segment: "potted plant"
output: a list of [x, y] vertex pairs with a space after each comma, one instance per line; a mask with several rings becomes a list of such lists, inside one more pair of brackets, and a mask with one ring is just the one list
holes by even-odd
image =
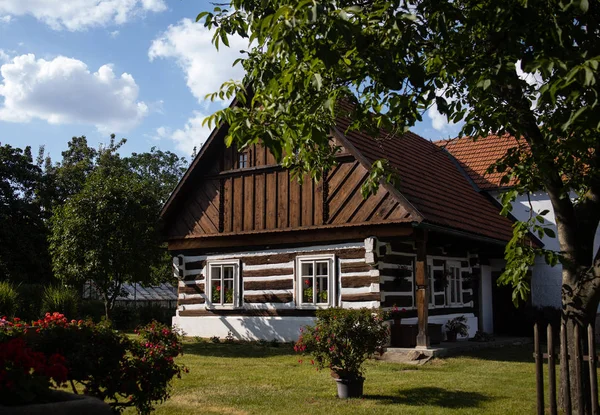
[[457, 335], [468, 336], [468, 332], [469, 326], [466, 324], [467, 320], [465, 316], [461, 315], [450, 320], [445, 324], [447, 340], [449, 342], [453, 342], [457, 340]]
[[350, 398], [362, 396], [364, 380], [362, 366], [365, 360], [383, 347], [388, 337], [388, 330], [380, 313], [369, 309], [353, 309], [331, 308], [317, 311], [317, 319], [315, 325], [302, 328], [300, 336], [293, 349], [297, 352], [313, 355], [312, 363], [316, 365], [318, 369], [329, 368], [337, 384], [339, 398]]

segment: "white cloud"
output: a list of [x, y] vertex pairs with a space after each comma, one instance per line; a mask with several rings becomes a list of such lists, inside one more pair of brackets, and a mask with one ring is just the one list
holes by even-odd
[[169, 139], [174, 141], [176, 148], [188, 156], [192, 154], [194, 148], [195, 146], [198, 151], [206, 141], [211, 132], [211, 130], [206, 126], [202, 126], [202, 122], [206, 116], [206, 115], [194, 110], [193, 116], [188, 120], [183, 128], [172, 131], [168, 128], [163, 126], [156, 129], [156, 139]]
[[17, 16], [29, 15], [57, 30], [66, 29], [70, 31], [82, 30], [91, 27], [105, 26], [111, 24], [124, 24], [133, 17], [141, 15], [147, 12], [161, 12], [167, 9], [164, 0], [38, 0], [1, 0], [0, 5], [0, 14], [5, 14], [10, 17]]
[[0, 63], [4, 63], [9, 61], [10, 60], [10, 56], [2, 49], [0, 49]]
[[440, 131], [447, 131], [450, 127], [454, 126], [454, 123], [449, 122], [446, 116], [441, 114], [438, 110], [436, 104], [432, 104], [434, 105], [427, 111], [427, 115], [431, 120], [432, 126], [435, 130]]
[[0, 23], [5, 24], [9, 24], [11, 22], [12, 18], [12, 16], [10, 15], [3, 15], [5, 16], [0, 16]]
[[115, 30], [110, 32], [109, 33], [110, 37], [114, 39], [115, 38], [120, 34], [119, 30]]
[[213, 33], [200, 24], [185, 18], [175, 25], [171, 25], [163, 34], [153, 41], [148, 53], [150, 61], [159, 58], [174, 59], [178, 66], [184, 71], [187, 84], [194, 96], [201, 102], [205, 99], [206, 94], [217, 91], [223, 82], [231, 79], [240, 80], [243, 76], [243, 68], [239, 64], [232, 68], [233, 61], [241, 56], [239, 50], [248, 49], [248, 41], [235, 35], [229, 38], [230, 48], [221, 44], [218, 52], [211, 42]]
[[519, 78], [523, 80], [530, 85], [535, 86], [538, 90], [543, 84], [543, 80], [539, 72], [532, 73], [524, 72], [521, 64], [521, 60], [518, 60], [515, 66], [516, 72]]
[[143, 102], [137, 100], [139, 89], [133, 77], [126, 72], [116, 77], [111, 64], [101, 66], [97, 72], [91, 73], [84, 62], [74, 59], [60, 56], [50, 61], [36, 58], [32, 53], [15, 57], [0, 67], [0, 120], [14, 122], [28, 122], [34, 119], [41, 119], [53, 124], [62, 124], [73, 123], [95, 125], [100, 131], [124, 132], [135, 126], [148, 112], [148, 106]]

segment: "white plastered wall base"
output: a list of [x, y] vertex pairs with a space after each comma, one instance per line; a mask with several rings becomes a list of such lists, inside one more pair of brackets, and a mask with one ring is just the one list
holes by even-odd
[[[456, 317], [463, 316], [467, 319], [467, 323], [465, 323], [469, 326], [468, 333], [468, 338], [474, 337], [477, 331], [478, 327], [478, 318], [472, 313], [462, 313], [458, 314], [453, 314], [430, 316], [428, 318], [428, 323], [433, 324], [442, 324], [442, 332], [445, 333], [445, 324], [450, 320]], [[412, 318], [402, 318], [402, 324], [418, 324], [416, 316]], [[462, 336], [458, 336], [458, 338], [463, 338]]]
[[183, 330], [186, 336], [190, 336], [207, 338], [216, 336], [220, 338], [225, 338], [230, 332], [233, 337], [238, 340], [276, 340], [282, 342], [289, 342], [296, 341], [300, 334], [300, 328], [304, 326], [314, 324], [315, 317], [259, 317], [237, 316], [215, 316], [189, 317], [175, 316], [172, 321], [173, 325]]

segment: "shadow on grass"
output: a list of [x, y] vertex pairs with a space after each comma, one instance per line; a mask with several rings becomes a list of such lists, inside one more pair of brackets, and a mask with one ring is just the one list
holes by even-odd
[[472, 351], [461, 354], [461, 356], [484, 360], [509, 362], [532, 363], [534, 362], [533, 355], [533, 344], [526, 344], [524, 345], [509, 345], [502, 347]]
[[494, 398], [475, 392], [455, 391], [434, 387], [422, 387], [405, 390], [400, 390], [397, 395], [364, 395], [365, 399], [373, 400], [383, 404], [399, 404], [415, 406], [436, 406], [442, 408], [454, 409], [465, 408], [475, 408], [480, 407], [482, 403], [492, 400]]
[[280, 356], [289, 356], [294, 355], [293, 346], [286, 344], [280, 344], [276, 347], [268, 345], [262, 345], [254, 343], [221, 343], [199, 342], [186, 342], [184, 345], [184, 353], [193, 355], [228, 358], [254, 358]]

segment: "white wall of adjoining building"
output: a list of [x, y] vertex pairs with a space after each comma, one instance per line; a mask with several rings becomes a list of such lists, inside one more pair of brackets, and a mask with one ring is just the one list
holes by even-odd
[[[553, 267], [547, 264], [543, 258], [538, 257], [532, 272], [531, 290], [532, 292], [532, 304], [539, 307], [548, 306], [557, 307], [561, 307], [561, 296], [562, 266], [559, 264]], [[512, 215], [519, 220], [525, 221], [529, 219], [532, 207], [535, 212], [539, 213], [545, 210], [550, 211], [543, 217], [556, 233], [556, 222], [553, 207], [546, 192], [537, 192], [529, 195], [519, 195], [513, 205]], [[550, 237], [545, 235], [541, 240], [544, 244], [544, 248], [556, 251], [560, 250], [558, 239]], [[600, 226], [596, 231], [594, 246], [595, 253], [600, 245]], [[499, 199], [500, 192], [489, 192], [494, 198]], [[576, 195], [572, 192], [571, 196], [574, 200]]]

